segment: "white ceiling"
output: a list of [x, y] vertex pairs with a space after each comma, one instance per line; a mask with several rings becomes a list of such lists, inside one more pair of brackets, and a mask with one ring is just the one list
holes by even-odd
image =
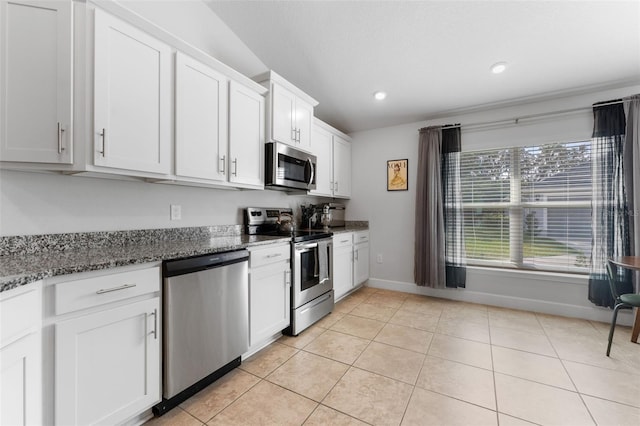
[[[266, 66], [274, 70], [320, 102], [315, 115], [342, 130], [348, 132], [417, 121], [455, 111], [526, 99], [536, 99], [589, 90], [640, 83], [640, 1], [289, 1], [229, 1], [205, 0], [212, 9]], [[506, 61], [509, 68], [501, 75], [490, 74], [489, 67], [497, 61]], [[387, 91], [389, 97], [383, 102], [374, 101], [372, 94], [379, 90]]]

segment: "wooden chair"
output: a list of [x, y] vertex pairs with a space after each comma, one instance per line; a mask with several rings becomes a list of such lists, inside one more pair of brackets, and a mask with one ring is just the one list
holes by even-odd
[[618, 270], [618, 266], [614, 264], [610, 259], [607, 263], [607, 270], [611, 293], [615, 301], [615, 305], [610, 329], [607, 348], [606, 355], [609, 356], [611, 348], [618, 312], [621, 309], [632, 309], [633, 307], [640, 308], [640, 294], [625, 294], [619, 295], [616, 286], [616, 280]]

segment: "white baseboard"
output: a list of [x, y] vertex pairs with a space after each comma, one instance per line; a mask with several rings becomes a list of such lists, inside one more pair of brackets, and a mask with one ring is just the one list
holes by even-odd
[[[436, 289], [428, 287], [420, 287], [413, 283], [370, 278], [365, 286], [376, 288], [399, 291], [403, 292], [447, 299], [529, 311], [608, 323], [612, 320], [612, 310], [606, 308], [581, 306], [547, 301], [473, 291], [465, 289]], [[633, 313], [629, 310], [621, 310], [618, 315], [617, 324], [629, 326], [633, 324]]]

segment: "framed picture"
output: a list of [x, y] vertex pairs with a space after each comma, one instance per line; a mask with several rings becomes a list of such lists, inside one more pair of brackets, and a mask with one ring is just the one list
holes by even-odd
[[408, 159], [401, 159], [397, 160], [387, 160], [387, 191], [404, 191], [408, 190]]

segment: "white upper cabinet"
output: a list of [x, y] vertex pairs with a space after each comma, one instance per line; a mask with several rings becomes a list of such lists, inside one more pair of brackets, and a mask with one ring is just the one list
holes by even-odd
[[171, 131], [172, 127], [171, 104], [172, 82], [171, 48], [166, 44], [150, 36], [146, 33], [100, 10], [95, 10], [94, 90], [94, 164], [99, 166], [145, 172], [166, 174], [170, 172]]
[[334, 182], [333, 191], [335, 197], [348, 198], [351, 196], [351, 143], [336, 135], [333, 135], [333, 160], [334, 168], [333, 172]]
[[269, 141], [278, 141], [308, 152], [312, 152], [312, 137], [313, 109], [319, 103], [273, 71], [270, 71], [254, 78], [270, 90], [267, 112], [267, 137]]
[[223, 182], [227, 180], [228, 158], [227, 146], [228, 78], [207, 66], [179, 52], [176, 56], [176, 109], [175, 172], [177, 176], [206, 179]]
[[229, 181], [236, 186], [260, 189], [264, 188], [264, 155], [265, 133], [264, 125], [265, 121], [265, 98], [259, 93], [237, 82], [231, 81], [229, 88]]
[[0, 161], [72, 164], [72, 1], [38, 1], [20, 0], [12, 1], [0, 0]]
[[333, 142], [332, 135], [329, 131], [315, 124], [313, 130], [312, 146], [312, 151], [317, 158], [316, 171], [316, 189], [308, 191], [311, 194], [321, 196], [333, 196], [332, 186], [333, 178], [333, 169], [332, 146]]
[[314, 119], [314, 133], [312, 143], [312, 152], [317, 156], [316, 183], [316, 190], [309, 191], [309, 194], [321, 196], [328, 196], [338, 198], [349, 198], [351, 195], [351, 144], [348, 136], [318, 119]]

